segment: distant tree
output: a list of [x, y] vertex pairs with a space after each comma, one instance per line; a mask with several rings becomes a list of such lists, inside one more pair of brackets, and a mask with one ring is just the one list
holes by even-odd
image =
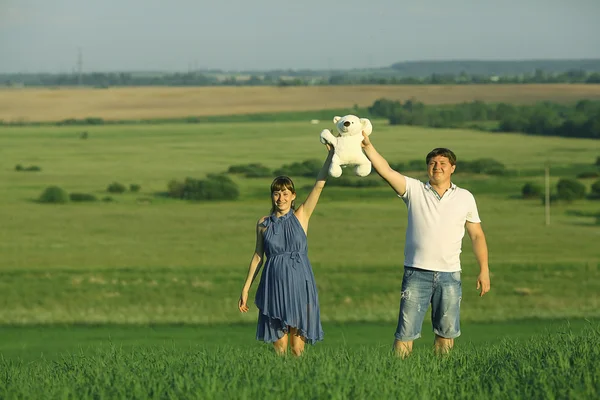
[[389, 117], [393, 115], [395, 111], [402, 108], [401, 102], [391, 100], [384, 98], [382, 98], [375, 101], [368, 109], [369, 114], [380, 117]]
[[585, 82], [589, 84], [599, 84], [600, 82], [600, 73], [596, 72], [594, 73], [589, 75]]
[[527, 182], [522, 188], [521, 193], [522, 191], [522, 197], [525, 199], [539, 199], [542, 195], [543, 191], [541, 186], [531, 182]]
[[559, 199], [569, 201], [580, 199], [584, 198], [586, 189], [585, 185], [581, 183], [576, 180], [570, 179], [560, 179], [557, 184], [557, 192]]
[[45, 189], [39, 198], [39, 202], [44, 203], [69, 203], [69, 196], [68, 192], [60, 187], [56, 186], [50, 186]]
[[232, 179], [225, 175], [208, 174], [206, 179], [201, 180], [187, 177], [183, 182], [173, 180], [168, 183], [168, 195], [170, 197], [188, 200], [236, 200], [239, 196], [239, 189]]
[[337, 74], [335, 75], [333, 75], [329, 78], [328, 83], [331, 85], [337, 85], [346, 83], [346, 77], [345, 75]]
[[118, 182], [114, 182], [110, 184], [109, 184], [106, 190], [110, 193], [124, 193], [126, 190], [126, 186], [123, 184]]
[[526, 132], [542, 135], [553, 135], [562, 122], [561, 118], [559, 116], [552, 108], [544, 106], [539, 106], [534, 109], [525, 128]]
[[600, 199], [600, 180], [596, 180], [591, 186], [591, 196], [595, 199]]
[[263, 83], [263, 81], [259, 76], [253, 75], [248, 79], [247, 84], [250, 85], [259, 85]]
[[596, 139], [600, 139], [600, 112], [586, 121], [582, 128], [582, 135], [577, 137], [584, 137]]

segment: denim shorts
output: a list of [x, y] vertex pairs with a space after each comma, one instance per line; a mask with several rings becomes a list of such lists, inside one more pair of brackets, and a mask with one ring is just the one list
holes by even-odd
[[425, 313], [431, 303], [432, 309], [431, 317], [434, 333], [438, 336], [449, 339], [460, 337], [460, 304], [462, 296], [461, 279], [461, 272], [439, 272], [420, 269], [405, 266], [402, 287], [400, 309], [397, 328], [395, 336], [398, 341], [411, 341], [420, 337]]

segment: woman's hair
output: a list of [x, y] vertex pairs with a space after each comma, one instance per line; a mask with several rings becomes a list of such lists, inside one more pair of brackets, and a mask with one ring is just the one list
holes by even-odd
[[447, 148], [436, 148], [426, 155], [426, 164], [429, 164], [429, 161], [433, 158], [437, 156], [442, 156], [448, 158], [449, 161], [451, 165], [455, 165], [456, 163], [456, 156], [453, 151]]
[[[275, 206], [272, 195], [276, 191], [281, 191], [287, 189], [294, 194], [296, 193], [293, 181], [287, 176], [282, 175], [275, 178], [271, 184], [271, 188], [270, 189], [272, 205], [271, 209], [271, 213], [275, 212]], [[291, 209], [295, 211], [295, 199], [291, 205]]]

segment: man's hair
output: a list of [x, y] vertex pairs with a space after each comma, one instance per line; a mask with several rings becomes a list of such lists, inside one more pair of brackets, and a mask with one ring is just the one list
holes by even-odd
[[426, 159], [426, 164], [429, 164], [430, 160], [435, 157], [438, 156], [442, 156], [448, 158], [449, 161], [451, 165], [455, 165], [456, 163], [456, 156], [453, 151], [447, 148], [436, 148], [427, 154]]

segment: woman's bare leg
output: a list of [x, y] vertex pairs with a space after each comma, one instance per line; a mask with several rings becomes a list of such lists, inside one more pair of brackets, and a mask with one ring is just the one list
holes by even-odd
[[299, 356], [303, 353], [305, 345], [305, 338], [302, 338], [304, 337], [298, 335], [298, 331], [297, 328], [294, 328], [290, 327], [289, 330], [291, 339], [291, 343], [290, 345], [293, 355], [298, 356]]
[[287, 353], [288, 341], [288, 336], [287, 332], [284, 336], [273, 343], [274, 347], [276, 353], [280, 355], [284, 355]]

